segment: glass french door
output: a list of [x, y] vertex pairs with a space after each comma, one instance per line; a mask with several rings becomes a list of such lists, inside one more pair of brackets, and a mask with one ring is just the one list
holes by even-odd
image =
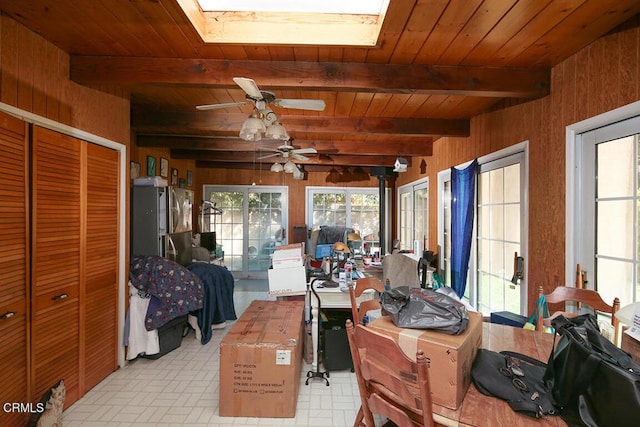
[[428, 226], [429, 212], [428, 208], [429, 200], [428, 180], [424, 180], [419, 182], [410, 184], [399, 188], [398, 207], [399, 212], [398, 219], [399, 232], [398, 234], [401, 245], [401, 249], [408, 250], [413, 249], [417, 255], [421, 255], [423, 250], [434, 249], [429, 247], [428, 236]]
[[223, 212], [219, 215], [212, 215], [208, 217], [210, 229], [215, 231], [217, 243], [224, 253], [223, 260], [228, 269], [238, 278], [266, 278], [266, 273], [271, 263], [271, 256], [277, 246], [286, 244], [287, 214], [287, 189], [283, 187], [240, 186], [224, 187], [205, 185], [204, 190], [205, 198]]
[[521, 164], [525, 155], [521, 153], [480, 165], [477, 193], [476, 245], [475, 256], [472, 267], [475, 271], [477, 309], [484, 313], [507, 311], [520, 314], [526, 314], [526, 285], [524, 278], [514, 281], [514, 259], [516, 255], [525, 258], [522, 245], [525, 213], [523, 199], [525, 193], [524, 184], [524, 169]]
[[623, 307], [639, 300], [640, 290], [639, 257], [640, 249], [639, 227], [640, 209], [640, 116], [591, 130], [579, 135], [580, 141], [578, 152], [580, 156], [579, 169], [578, 215], [575, 221], [581, 225], [581, 232], [576, 235], [577, 260], [581, 265], [583, 271], [588, 272], [588, 287], [597, 290], [606, 302], [610, 303], [617, 297]]

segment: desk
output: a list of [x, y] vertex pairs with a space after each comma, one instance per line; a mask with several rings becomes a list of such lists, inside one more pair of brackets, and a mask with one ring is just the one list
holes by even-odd
[[[474, 426], [563, 426], [568, 425], [558, 416], [548, 416], [541, 419], [537, 419], [516, 413], [509, 406], [506, 402], [496, 398], [483, 395], [471, 384], [460, 407], [456, 411], [437, 405], [433, 405], [434, 414], [447, 420], [443, 425]], [[542, 361], [546, 363], [553, 345], [553, 335], [502, 325], [484, 322], [483, 327], [483, 347], [495, 351], [509, 350], [525, 354]]]
[[[312, 371], [318, 372], [319, 324], [319, 309], [351, 309], [351, 305], [349, 292], [341, 291], [340, 287], [334, 287], [330, 288], [318, 287], [322, 282], [319, 280], [312, 284], [318, 297], [312, 292], [310, 301], [311, 301], [312, 332], [313, 354]], [[373, 289], [368, 289], [357, 300], [358, 305], [362, 301], [369, 300], [375, 298], [375, 293]]]

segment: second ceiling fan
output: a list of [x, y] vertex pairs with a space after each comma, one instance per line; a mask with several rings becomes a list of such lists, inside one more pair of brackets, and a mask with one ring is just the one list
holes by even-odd
[[262, 151], [273, 151], [273, 154], [265, 155], [257, 158], [260, 160], [276, 157], [281, 157], [284, 161], [288, 160], [293, 159], [300, 161], [306, 161], [310, 159], [303, 154], [317, 154], [317, 150], [314, 148], [300, 148], [296, 149], [291, 145], [290, 140], [274, 149], [268, 148], [261, 148]]

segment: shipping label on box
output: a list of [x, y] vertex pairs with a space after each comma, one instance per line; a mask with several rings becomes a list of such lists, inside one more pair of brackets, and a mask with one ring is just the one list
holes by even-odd
[[220, 343], [220, 376], [219, 415], [225, 417], [295, 417], [302, 364], [304, 330], [303, 317], [304, 301], [254, 301], [237, 321]]
[[429, 372], [433, 403], [455, 410], [461, 403], [471, 382], [470, 374], [472, 365], [478, 350], [482, 344], [482, 317], [480, 313], [470, 312], [467, 329], [461, 335], [449, 335], [441, 332], [418, 329], [397, 328], [389, 316], [383, 316], [371, 322], [369, 326], [395, 339], [405, 354], [414, 361], [417, 350], [422, 350], [429, 361]]
[[306, 294], [306, 270], [304, 266], [296, 266], [298, 267], [280, 268], [278, 269], [274, 268], [268, 270], [269, 296], [283, 296], [302, 295]]

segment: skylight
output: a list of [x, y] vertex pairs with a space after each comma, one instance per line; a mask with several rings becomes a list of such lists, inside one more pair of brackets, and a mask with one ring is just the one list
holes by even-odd
[[265, 2], [264, 0], [199, 0], [200, 6], [204, 12], [227, 11], [283, 12], [296, 13], [300, 12], [317, 13], [356, 14], [377, 15], [384, 12], [383, 3], [389, 3], [382, 0], [282, 0], [270, 0]]
[[377, 41], [390, 0], [272, 0], [268, 1], [260, 0], [177, 0], [180, 5], [204, 41], [208, 43], [275, 44], [304, 45], [339, 45], [375, 46]]

